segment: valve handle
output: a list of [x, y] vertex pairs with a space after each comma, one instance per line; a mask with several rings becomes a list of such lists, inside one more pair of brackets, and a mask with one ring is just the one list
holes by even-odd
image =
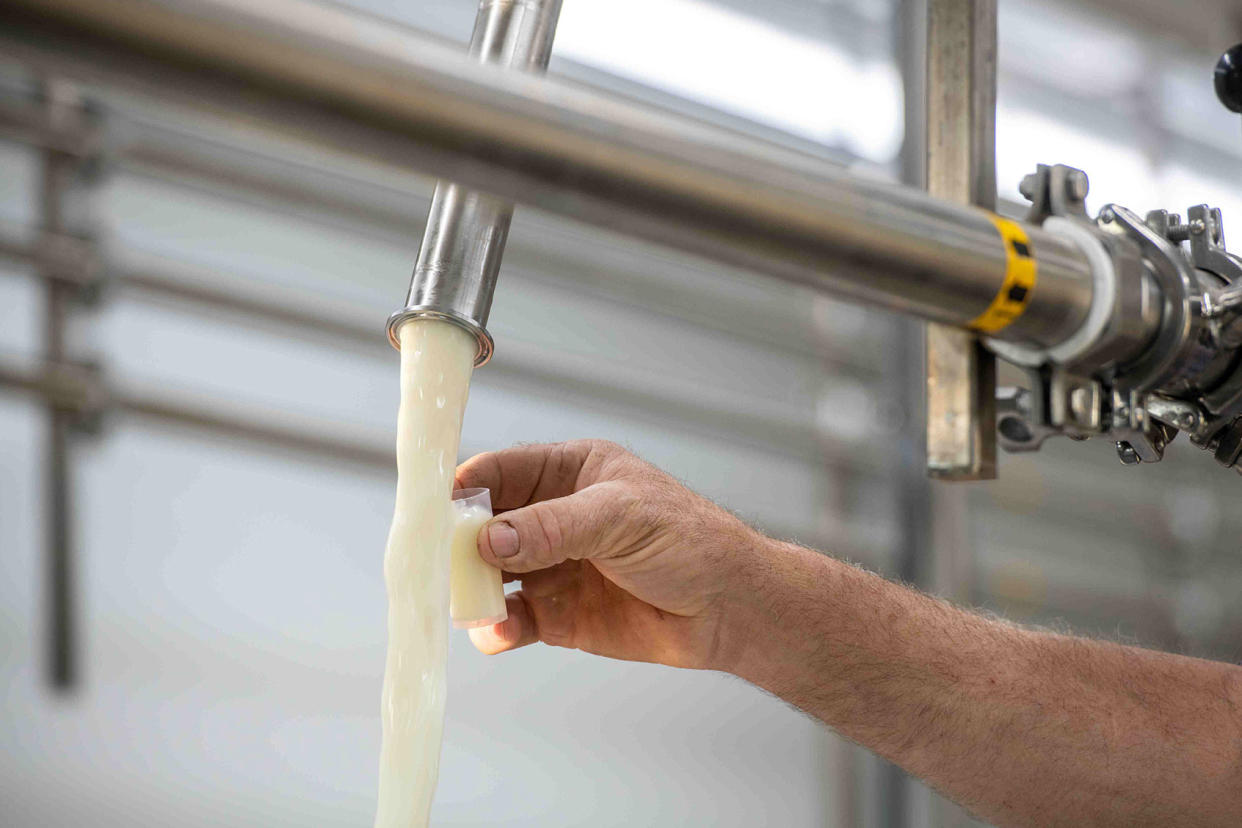
[[1225, 107], [1233, 112], [1242, 114], [1242, 42], [1224, 52], [1217, 64], [1215, 70], [1215, 86], [1218, 97]]

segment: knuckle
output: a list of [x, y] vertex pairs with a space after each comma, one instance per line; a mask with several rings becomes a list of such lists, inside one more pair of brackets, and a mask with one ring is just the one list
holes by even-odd
[[611, 456], [626, 453], [626, 450], [619, 444], [609, 440], [599, 439], [585, 441], [589, 450], [596, 452], [604, 456]]
[[555, 482], [558, 489], [571, 488], [578, 475], [578, 471], [581, 467], [581, 459], [573, 443], [561, 443], [552, 446], [548, 454], [544, 473], [550, 480]]
[[583, 462], [583, 458], [577, 449], [578, 443], [553, 443], [539, 446], [539, 466], [532, 485], [534, 499], [541, 500], [576, 490]]
[[541, 639], [544, 644], [551, 646], [565, 648], [574, 648], [574, 641], [572, 633], [567, 631], [553, 629], [541, 632]]
[[632, 532], [642, 539], [648, 539], [666, 527], [670, 518], [670, 511], [666, 503], [657, 498], [646, 496], [639, 492], [635, 491], [634, 495], [623, 504], [625, 510], [624, 514]]
[[455, 483], [460, 487], [469, 487], [469, 484], [479, 481], [488, 477], [486, 471], [495, 466], [494, 452], [485, 452], [470, 457], [458, 466], [455, 473]]
[[643, 463], [626, 448], [616, 443], [605, 440], [591, 440], [583, 462], [583, 479], [589, 482], [595, 482], [621, 479], [632, 475], [635, 467]]
[[659, 505], [651, 500], [641, 486], [629, 481], [611, 481], [600, 485], [600, 494], [604, 499], [596, 513], [590, 541], [598, 547], [597, 552], [606, 557], [626, 554], [647, 543], [665, 523], [665, 516]]
[[632, 482], [618, 482], [612, 489], [613, 503], [619, 517], [624, 521], [646, 523], [654, 517], [653, 503], [640, 486]]
[[566, 528], [562, 519], [554, 509], [537, 507], [532, 510], [532, 520], [529, 528], [532, 535], [533, 546], [532, 555], [541, 560], [547, 560], [556, 559], [563, 556], [556, 554], [561, 551], [566, 539]]

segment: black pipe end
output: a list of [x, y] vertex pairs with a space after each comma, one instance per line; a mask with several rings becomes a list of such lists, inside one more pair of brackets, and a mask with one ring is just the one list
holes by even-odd
[[1217, 95], [1224, 106], [1233, 112], [1242, 114], [1242, 42], [1223, 53], [1215, 68], [1215, 86]]

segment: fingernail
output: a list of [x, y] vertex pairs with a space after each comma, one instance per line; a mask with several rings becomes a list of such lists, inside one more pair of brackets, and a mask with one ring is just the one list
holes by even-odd
[[490, 546], [493, 553], [497, 558], [509, 558], [517, 554], [519, 549], [519, 539], [518, 534], [511, 524], [501, 521], [490, 524], [488, 528], [488, 537]]

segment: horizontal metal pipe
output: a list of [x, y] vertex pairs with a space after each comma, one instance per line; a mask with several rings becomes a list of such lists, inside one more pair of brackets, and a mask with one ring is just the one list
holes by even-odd
[[196, 404], [185, 399], [183, 395], [163, 397], [117, 388], [105, 388], [75, 365], [46, 364], [33, 368], [0, 360], [0, 387], [9, 387], [35, 395], [66, 410], [87, 412], [97, 407], [102, 411], [118, 411], [196, 428], [230, 437], [253, 441], [264, 446], [297, 451], [335, 460], [396, 471], [391, 447], [342, 438], [332, 432], [339, 432], [338, 424], [325, 422], [314, 428], [288, 425], [288, 415], [222, 407], [217, 402]]
[[[811, 412], [802, 417], [758, 397], [747, 398], [705, 385], [690, 388], [681, 380], [641, 369], [615, 365], [603, 366], [595, 360], [512, 341], [494, 362], [498, 371], [488, 373], [492, 381], [533, 384], [548, 392], [638, 408], [642, 411], [675, 414], [709, 433], [725, 433], [766, 449], [780, 451], [798, 458], [817, 451], [824, 460], [853, 474], [872, 474], [878, 467], [874, 457], [856, 458], [851, 453], [857, 449], [823, 445]], [[182, 265], [164, 264], [152, 265], [110, 261], [102, 268], [109, 274], [107, 286], [184, 303], [197, 312], [210, 310], [245, 316], [257, 322], [272, 324], [373, 348], [380, 354], [392, 354], [366, 320], [291, 300], [285, 294], [252, 289], [236, 290], [212, 283], [208, 275]], [[46, 375], [63, 378], [54, 391], [59, 404], [73, 409], [106, 407], [107, 399], [86, 399], [80, 392], [87, 387], [87, 378], [74, 371]], [[0, 255], [24, 261], [36, 261], [40, 247], [0, 221]], [[0, 385], [16, 383], [13, 374], [0, 374]], [[50, 384], [32, 390], [51, 395]]]
[[[217, 400], [189, 401], [179, 395], [176, 399], [133, 390], [113, 389], [106, 396], [112, 410], [176, 427], [183, 427], [233, 440], [244, 440], [265, 451], [291, 451], [328, 461], [389, 474], [396, 472], [392, 448], [366, 440], [341, 438], [338, 423], [322, 422], [308, 429], [309, 422], [291, 425], [287, 414], [243, 408], [222, 407]], [[89, 382], [73, 365], [26, 367], [0, 358], [0, 389], [9, 388], [72, 407], [82, 402], [73, 389]], [[884, 551], [870, 527], [860, 523], [830, 520], [822, 524], [817, 542], [826, 547], [844, 549], [868, 561]], [[881, 463], [856, 462], [843, 455], [827, 458], [847, 475], [878, 474]], [[794, 528], [772, 525], [767, 528], [775, 534], [790, 535]]]
[[[88, 80], [104, 81], [245, 115], [278, 131], [421, 169], [513, 200], [818, 288], [855, 301], [954, 325], [967, 325], [989, 307], [1005, 280], [1007, 253], [994, 224], [983, 210], [942, 203], [917, 190], [861, 179], [809, 157], [661, 110], [616, 99], [574, 85], [480, 65], [447, 45], [375, 20], [296, 0], [207, 0], [160, 3], [151, 0], [0, 0], [6, 21], [0, 40], [7, 53]], [[1039, 282], [1026, 313], [997, 336], [1036, 345], [1055, 345], [1080, 325], [1092, 298], [1088, 264], [1077, 248], [1034, 227], [1026, 228], [1040, 265]]]
[[[624, 406], [629, 405], [647, 412], [672, 412], [708, 430], [716, 429], [770, 450], [781, 449], [797, 457], [820, 449], [813, 416], [800, 416], [758, 398], [746, 399], [708, 387], [688, 388], [681, 381], [645, 371], [614, 365], [603, 367], [588, 358], [556, 352], [514, 341], [496, 359], [497, 373], [489, 373], [491, 380], [508, 381]], [[275, 323], [357, 342], [378, 344], [374, 326], [343, 320], [340, 316], [297, 307], [279, 299], [224, 290], [144, 270], [127, 270], [116, 273], [116, 281], [123, 287]], [[860, 473], [865, 465], [823, 449], [824, 460]]]

